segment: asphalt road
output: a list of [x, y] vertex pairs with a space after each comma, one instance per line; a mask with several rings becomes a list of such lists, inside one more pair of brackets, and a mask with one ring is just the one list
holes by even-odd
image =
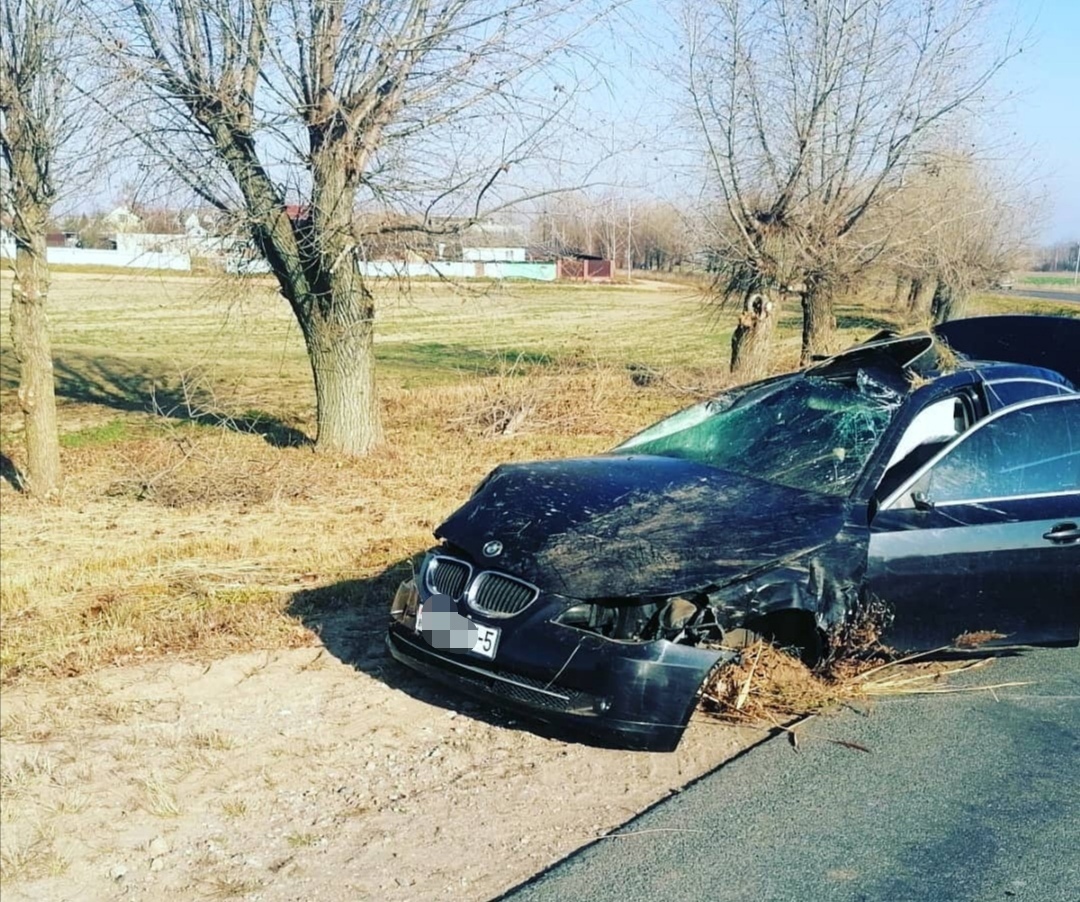
[[[965, 693], [893, 697], [877, 701], [866, 715], [848, 709], [806, 723], [798, 752], [784, 736], [758, 746], [618, 829], [625, 836], [600, 839], [502, 898], [516, 902], [543, 900], [665, 900], [738, 900], [742, 902], [915, 902], [1014, 900], [1018, 902], [1078, 902], [1080, 890], [1080, 649], [1031, 650], [948, 680], [953, 687], [1033, 680], [1028, 686]], [[871, 751], [853, 750], [827, 740], [856, 742]]]
[[1013, 296], [1080, 303], [1080, 292], [1072, 291], [1061, 291], [1029, 290], [1024, 288], [1010, 290], [994, 291], [989, 293], [1004, 296]]

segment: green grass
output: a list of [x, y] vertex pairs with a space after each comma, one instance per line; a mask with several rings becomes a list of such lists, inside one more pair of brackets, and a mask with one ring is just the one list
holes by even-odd
[[71, 449], [88, 447], [93, 445], [115, 443], [130, 439], [132, 435], [131, 424], [119, 419], [113, 419], [106, 423], [62, 434], [59, 439], [62, 447]]
[[1073, 287], [1076, 283], [1073, 275], [1030, 275], [1018, 280], [1020, 284], [1037, 286], [1042, 287]]
[[1013, 280], [1017, 290], [1022, 291], [1025, 287], [1037, 290], [1045, 290], [1049, 289], [1075, 291], [1080, 291], [1080, 285], [1077, 281], [1073, 272], [1069, 271], [1045, 272], [1035, 271], [1013, 273]]
[[965, 316], [973, 316], [1015, 314], [1025, 314], [1025, 313], [1073, 318], [1080, 318], [1080, 304], [1023, 297], [1022, 291], [1008, 295], [976, 295], [969, 301]]

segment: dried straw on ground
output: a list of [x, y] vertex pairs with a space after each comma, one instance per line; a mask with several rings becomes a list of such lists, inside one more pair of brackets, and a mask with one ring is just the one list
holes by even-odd
[[777, 728], [783, 721], [814, 714], [842, 704], [852, 704], [884, 696], [997, 690], [1026, 684], [1014, 682], [951, 687], [947, 681], [952, 675], [991, 665], [993, 658], [981, 658], [965, 661], [930, 660], [939, 649], [897, 660], [876, 663], [842, 658], [831, 663], [827, 670], [814, 672], [798, 659], [767, 643], [758, 641], [744, 650], [739, 661], [716, 670], [703, 688], [700, 708], [705, 714], [724, 721], [745, 724], [770, 724]]

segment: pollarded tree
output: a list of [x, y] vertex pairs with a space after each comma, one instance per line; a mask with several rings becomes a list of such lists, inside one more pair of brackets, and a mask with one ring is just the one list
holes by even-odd
[[889, 221], [890, 246], [885, 258], [910, 285], [908, 311], [916, 319], [931, 319], [938, 324], [961, 315], [973, 290], [987, 287], [1013, 268], [1033, 239], [1038, 219], [1038, 205], [1031, 196], [1027, 179], [962, 151], [939, 153], [914, 172], [906, 189], [880, 214]]
[[24, 417], [28, 487], [35, 496], [48, 497], [60, 489], [61, 473], [51, 342], [46, 311], [50, 279], [46, 250], [47, 229], [63, 170], [62, 152], [86, 121], [86, 110], [73, 91], [72, 76], [82, 58], [76, 46], [77, 0], [5, 0], [0, 18], [0, 157], [3, 173], [0, 201], [15, 242], [11, 311], [12, 343], [20, 366], [18, 398]]
[[716, 250], [727, 262], [729, 279], [718, 284], [722, 294], [744, 298], [759, 294], [779, 301], [778, 289], [799, 295], [803, 314], [802, 359], [825, 350], [833, 325], [832, 293], [880, 255], [888, 236], [863, 227], [866, 216], [901, 188], [910, 169], [952, 121], [983, 103], [989, 81], [1020, 48], [1009, 39], [995, 49], [986, 27], [995, 0], [696, 0], [684, 8], [684, 80], [692, 129], [704, 150], [706, 177], [717, 202], [713, 217], [724, 243]]
[[319, 448], [361, 455], [378, 443], [382, 434], [372, 357], [376, 298], [355, 265], [354, 254], [367, 243], [381, 243], [389, 234], [460, 229], [509, 198], [510, 176], [536, 153], [546, 127], [573, 98], [577, 64], [569, 40], [590, 24], [583, 5], [554, 0], [133, 0], [110, 28], [110, 47], [126, 76], [149, 91], [150, 128], [140, 136], [144, 146], [204, 200], [244, 223], [253, 245], [266, 260], [302, 331], [315, 382]]

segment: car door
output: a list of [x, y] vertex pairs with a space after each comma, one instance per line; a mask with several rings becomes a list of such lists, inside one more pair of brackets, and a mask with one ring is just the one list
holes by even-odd
[[946, 447], [882, 501], [871, 523], [867, 577], [868, 588], [894, 608], [895, 622], [886, 641], [903, 650], [946, 646], [965, 633], [994, 634], [986, 644], [1076, 644], [1080, 630], [1080, 394], [1039, 399], [1009, 407], [978, 423]]

